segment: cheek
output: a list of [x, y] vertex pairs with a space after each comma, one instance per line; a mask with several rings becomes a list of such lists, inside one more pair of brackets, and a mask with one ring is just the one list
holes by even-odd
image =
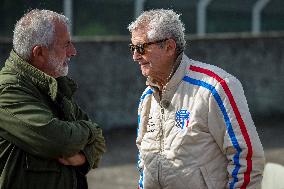
[[54, 55], [56, 55], [58, 59], [64, 59], [66, 56], [66, 50], [60, 49], [61, 50], [57, 50], [56, 54]]
[[67, 56], [63, 56], [61, 53], [61, 55], [57, 57], [59, 62], [60, 62], [60, 65], [64, 64], [66, 57]]
[[151, 63], [149, 64], [150, 68], [150, 69], [154, 71], [155, 69], [157, 71], [161, 69], [162, 66], [161, 65], [162, 61], [161, 63], [161, 59], [158, 58], [160, 57], [157, 57], [153, 58], [147, 62]]
[[60, 53], [60, 57], [61, 59], [65, 59], [67, 56], [66, 55], [66, 51], [64, 51]]

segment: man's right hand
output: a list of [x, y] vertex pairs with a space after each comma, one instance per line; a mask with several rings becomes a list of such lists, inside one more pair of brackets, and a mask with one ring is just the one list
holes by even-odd
[[83, 165], [86, 161], [86, 158], [84, 154], [82, 153], [78, 153], [70, 157], [65, 158], [61, 157], [63, 158], [58, 158], [58, 160], [61, 164], [66, 165], [75, 166], [79, 166]]

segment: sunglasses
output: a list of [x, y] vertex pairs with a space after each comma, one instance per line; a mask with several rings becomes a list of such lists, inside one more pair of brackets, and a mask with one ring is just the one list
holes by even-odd
[[145, 48], [150, 45], [160, 43], [165, 41], [169, 39], [161, 39], [163, 40], [159, 40], [151, 42], [140, 44], [135, 45], [131, 43], [130, 45], [129, 43], [129, 48], [132, 53], [134, 53], [135, 50], [137, 50], [135, 51], [141, 55], [145, 54]]

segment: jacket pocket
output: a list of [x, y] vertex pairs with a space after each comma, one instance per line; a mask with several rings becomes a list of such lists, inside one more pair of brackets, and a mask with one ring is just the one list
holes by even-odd
[[186, 186], [183, 188], [190, 189], [208, 189], [208, 187], [205, 180], [207, 178], [204, 178], [202, 172], [200, 168], [198, 168], [194, 170], [193, 171], [191, 167], [190, 169], [186, 169], [182, 171], [183, 173], [183, 175], [180, 175], [180, 179], [181, 177], [183, 184]]
[[[225, 177], [216, 178], [212, 178], [208, 176], [208, 172], [205, 167], [200, 167], [200, 169], [202, 176], [203, 177], [205, 182], [208, 189], [222, 189], [226, 188], [226, 183], [227, 183], [226, 179], [223, 178]], [[221, 173], [220, 175], [222, 175]]]
[[49, 160], [37, 157], [32, 156], [28, 154], [26, 155], [25, 164], [25, 169], [26, 171], [41, 172], [60, 172], [60, 169], [58, 164], [59, 163], [54, 160]]
[[56, 160], [49, 160], [41, 158], [26, 154], [25, 156], [23, 173], [19, 177], [19, 183], [18, 181], [19, 188], [24, 189], [64, 189], [62, 188], [74, 189], [76, 185], [76, 181], [72, 171], [69, 171], [68, 168], [64, 169], [64, 167], [59, 164]]

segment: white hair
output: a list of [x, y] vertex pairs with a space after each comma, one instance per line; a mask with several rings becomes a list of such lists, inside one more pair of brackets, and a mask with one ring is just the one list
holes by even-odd
[[128, 26], [128, 28], [131, 33], [136, 30], [146, 28], [148, 29], [147, 36], [149, 40], [159, 40], [168, 38], [174, 39], [176, 43], [177, 47], [177, 52], [178, 54], [184, 51], [186, 42], [185, 40], [185, 36], [184, 32], [185, 30], [184, 25], [179, 18], [181, 16], [172, 10], [158, 9], [155, 10], [151, 10], [143, 12], [139, 17]]
[[16, 24], [14, 29], [13, 42], [13, 48], [16, 53], [25, 60], [29, 60], [32, 52], [32, 48], [37, 45], [49, 47], [53, 44], [54, 38], [55, 24], [55, 20], [66, 24], [67, 26], [69, 23], [68, 18], [61, 14], [48, 10], [44, 10], [34, 9], [25, 14]]

